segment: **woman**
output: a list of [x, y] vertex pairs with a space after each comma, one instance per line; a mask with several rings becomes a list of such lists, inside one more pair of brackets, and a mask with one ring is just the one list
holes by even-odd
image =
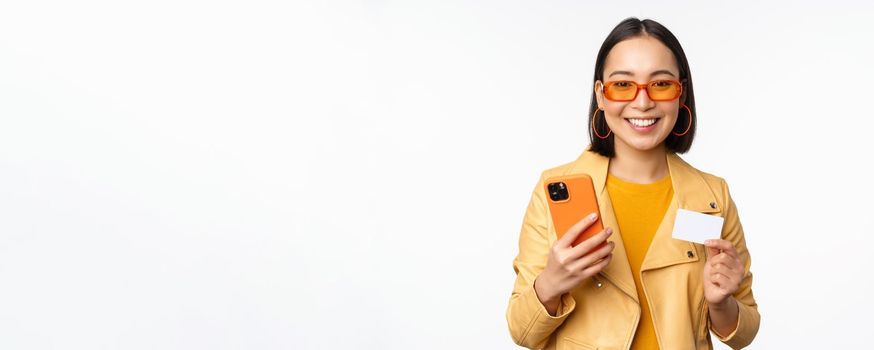
[[[712, 349], [710, 331], [731, 348], [746, 347], [757, 334], [760, 318], [751, 289], [750, 258], [735, 205], [724, 179], [695, 169], [676, 154], [688, 151], [695, 135], [696, 117], [692, 81], [686, 56], [674, 35], [656, 21], [629, 18], [617, 25], [604, 41], [597, 58], [589, 123], [591, 144], [576, 161], [544, 171], [534, 190], [525, 215], [519, 240], [519, 252], [513, 263], [517, 276], [506, 314], [511, 336], [517, 344], [530, 348], [587, 349]], [[591, 217], [583, 219], [558, 240], [548, 212], [543, 183], [548, 177], [585, 172], [592, 177], [605, 230], [575, 246], [570, 245], [577, 234], [595, 221]], [[708, 241], [703, 245], [671, 238], [674, 219], [679, 208], [725, 218], [720, 239]], [[605, 241], [609, 242], [599, 250], [592, 249]]]

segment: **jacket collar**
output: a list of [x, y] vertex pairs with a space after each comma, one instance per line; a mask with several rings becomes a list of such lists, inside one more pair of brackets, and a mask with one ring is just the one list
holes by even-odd
[[[715, 195], [700, 172], [673, 152], [666, 152], [666, 158], [676, 201], [680, 208], [705, 213], [719, 212], [719, 208], [712, 208], [711, 203], [717, 203]], [[571, 173], [586, 173], [592, 178], [595, 190], [600, 196], [606, 196], [606, 181], [610, 159], [592, 151], [590, 145], [573, 163]]]
[[[722, 209], [718, 207], [716, 196], [700, 171], [691, 166], [675, 153], [667, 152], [666, 157], [674, 193], [672, 200], [655, 234], [641, 267], [641, 280], [646, 284], [646, 271], [681, 263], [697, 262], [704, 251], [703, 247], [698, 247], [693, 243], [672, 238], [674, 220], [679, 208], [705, 213], [717, 213]], [[600, 273], [638, 303], [639, 299], [623, 243], [622, 234], [615, 216], [609, 194], [606, 189], [606, 181], [610, 159], [594, 152], [589, 147], [572, 164], [569, 173], [586, 173], [592, 178], [594, 187], [597, 194], [603, 226], [613, 228], [614, 234], [608, 239], [615, 243], [612, 262]]]

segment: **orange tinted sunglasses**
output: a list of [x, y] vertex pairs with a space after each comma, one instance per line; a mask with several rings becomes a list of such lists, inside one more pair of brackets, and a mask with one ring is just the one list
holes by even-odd
[[641, 89], [646, 89], [648, 97], [653, 101], [670, 101], [679, 98], [682, 92], [682, 85], [680, 81], [676, 80], [653, 80], [644, 84], [639, 84], [633, 81], [625, 80], [620, 81], [614, 81], [606, 82], [603, 87], [604, 96], [609, 100], [614, 101], [634, 101]]

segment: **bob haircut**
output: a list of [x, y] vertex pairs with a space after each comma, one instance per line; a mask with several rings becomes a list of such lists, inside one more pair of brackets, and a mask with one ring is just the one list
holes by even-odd
[[[674, 128], [664, 141], [667, 150], [677, 153], [685, 153], [691, 148], [697, 125], [696, 112], [692, 80], [690, 70], [686, 56], [678, 40], [666, 27], [655, 21], [648, 19], [640, 20], [634, 17], [630, 17], [619, 23], [609, 34], [601, 46], [596, 61], [593, 83], [599, 80], [603, 81], [605, 61], [612, 48], [618, 43], [624, 40], [636, 37], [649, 36], [658, 40], [671, 50], [676, 60], [679, 71], [679, 79], [683, 84], [683, 92], [679, 99], [681, 104], [685, 103], [691, 111], [691, 116], [685, 108], [681, 108]], [[588, 128], [592, 151], [610, 158], [615, 157], [614, 138], [616, 133], [612, 133], [605, 139], [601, 139], [595, 136], [591, 125], [595, 112], [598, 108], [596, 94], [593, 90], [589, 113]], [[596, 118], [595, 125], [601, 135], [608, 133], [609, 128], [604, 118]], [[684, 136], [675, 136], [673, 132], [682, 133], [689, 124], [690, 117], [692, 126]]]

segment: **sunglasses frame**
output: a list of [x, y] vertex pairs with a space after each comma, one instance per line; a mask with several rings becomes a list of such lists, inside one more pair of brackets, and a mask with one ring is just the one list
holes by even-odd
[[[683, 84], [680, 80], [662, 79], [655, 79], [639, 85], [637, 82], [630, 80], [620, 80], [605, 82], [602, 86], [602, 93], [605, 98], [611, 101], [624, 102], [629, 102], [635, 100], [641, 90], [645, 89], [650, 100], [660, 102], [677, 100], [682, 95], [683, 89]], [[679, 87], [675, 98], [667, 99], [653, 99], [648, 88], [654, 82], [663, 82], [661, 81], [673, 82]], [[631, 99], [611, 99], [606, 92], [608, 86], [614, 85], [621, 82], [632, 83], [636, 88], [634, 95]]]

